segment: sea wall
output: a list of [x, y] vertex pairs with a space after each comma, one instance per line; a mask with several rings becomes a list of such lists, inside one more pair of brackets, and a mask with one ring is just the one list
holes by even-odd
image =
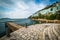
[[53, 20], [41, 19], [31, 19], [34, 20], [39, 21], [43, 23], [60, 23], [60, 20]]

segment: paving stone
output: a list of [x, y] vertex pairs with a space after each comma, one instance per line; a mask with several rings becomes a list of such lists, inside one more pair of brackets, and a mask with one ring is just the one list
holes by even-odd
[[[12, 33], [11, 32], [11, 37], [9, 38], [6, 37], [5, 40], [11, 40], [9, 39], [18, 40], [57, 40], [55, 37], [54, 32], [52, 31], [57, 31], [53, 28], [58, 27], [55, 25], [57, 24], [38, 24], [34, 25], [28, 26], [28, 28], [22, 28]], [[60, 39], [60, 37], [57, 38]], [[5, 39], [3, 38], [2, 38], [3, 40]], [[57, 29], [59, 28], [55, 28]]]

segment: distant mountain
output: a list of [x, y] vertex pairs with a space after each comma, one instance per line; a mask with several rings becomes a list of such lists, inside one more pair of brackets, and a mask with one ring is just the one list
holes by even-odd
[[9, 20], [11, 18], [1, 18], [0, 20]]

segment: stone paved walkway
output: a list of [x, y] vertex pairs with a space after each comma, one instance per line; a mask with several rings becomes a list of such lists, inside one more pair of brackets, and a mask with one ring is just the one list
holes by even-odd
[[10, 38], [5, 36], [0, 39], [1, 40], [60, 40], [60, 31], [59, 27], [60, 29], [60, 24], [38, 24], [34, 25], [28, 26], [28, 28], [24, 28], [24, 27], [12, 33], [11, 32], [11, 37]]

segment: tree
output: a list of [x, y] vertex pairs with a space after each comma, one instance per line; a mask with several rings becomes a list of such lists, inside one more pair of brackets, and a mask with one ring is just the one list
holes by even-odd
[[60, 20], [60, 10], [56, 12], [56, 19]]
[[42, 14], [38, 12], [38, 18], [43, 18], [41, 16]]

